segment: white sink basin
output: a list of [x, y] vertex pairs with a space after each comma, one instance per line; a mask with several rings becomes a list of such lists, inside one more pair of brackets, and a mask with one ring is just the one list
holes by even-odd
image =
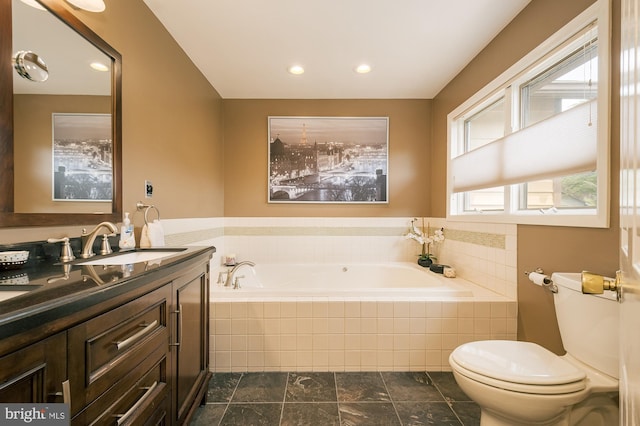
[[113, 256], [103, 257], [95, 259], [90, 259], [76, 263], [79, 265], [120, 265], [131, 264], [156, 260], [173, 256], [184, 251], [184, 249], [178, 250], [147, 251], [138, 251], [125, 253]]
[[1, 291], [0, 294], [0, 301], [2, 301], [10, 299], [21, 295], [25, 293], [27, 293], [27, 291]]

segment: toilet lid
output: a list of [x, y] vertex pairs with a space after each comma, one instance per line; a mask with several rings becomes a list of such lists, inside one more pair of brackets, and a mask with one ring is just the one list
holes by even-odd
[[528, 385], [562, 385], [582, 381], [586, 378], [586, 373], [561, 357], [534, 343], [517, 341], [480, 341], [463, 344], [454, 350], [451, 357], [456, 363], [468, 370], [483, 376], [503, 381]]

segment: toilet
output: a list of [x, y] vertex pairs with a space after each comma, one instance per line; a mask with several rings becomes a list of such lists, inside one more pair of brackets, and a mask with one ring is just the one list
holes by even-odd
[[617, 425], [619, 416], [618, 393], [618, 306], [615, 293], [599, 295], [586, 295], [581, 293], [581, 275], [577, 273], [554, 273], [551, 278], [558, 288], [558, 292], [554, 294], [555, 307], [562, 341], [567, 353], [559, 356], [534, 343], [517, 341], [495, 340], [470, 342], [457, 347], [450, 356], [449, 360], [455, 379], [462, 390], [481, 407], [481, 426], [552, 425], [606, 426]]

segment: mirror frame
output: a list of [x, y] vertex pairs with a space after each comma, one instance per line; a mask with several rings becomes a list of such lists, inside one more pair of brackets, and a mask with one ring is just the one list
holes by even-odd
[[122, 119], [122, 59], [120, 54], [62, 5], [61, 0], [38, 0], [48, 11], [112, 59], [112, 102], [113, 160], [113, 196], [111, 213], [14, 213], [13, 93], [13, 67], [11, 59], [13, 55], [12, 30], [12, 0], [0, 0], [0, 73], [0, 228], [13, 227], [78, 225], [97, 223], [103, 221], [119, 222], [122, 218]]

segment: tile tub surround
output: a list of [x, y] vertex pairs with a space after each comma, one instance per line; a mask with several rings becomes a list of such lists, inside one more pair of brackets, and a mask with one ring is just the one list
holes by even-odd
[[215, 374], [210, 382], [206, 405], [199, 408], [192, 422], [191, 426], [210, 425], [341, 425], [400, 425], [404, 424], [479, 425], [480, 408], [459, 389], [451, 373], [431, 372], [392, 372], [386, 373], [372, 372], [352, 373], [328, 372], [316, 373], [227, 373]]
[[[259, 263], [330, 263], [415, 262], [421, 251], [419, 244], [404, 237], [408, 230], [411, 218], [302, 218], [298, 217], [280, 218], [230, 218], [224, 218], [224, 247], [218, 247], [219, 253], [235, 253], [239, 260], [249, 260]], [[515, 300], [517, 295], [517, 225], [472, 223], [448, 221], [442, 218], [424, 218], [425, 224], [429, 224], [431, 233], [437, 228], [444, 228], [445, 241], [435, 246], [434, 250], [439, 262], [454, 267], [460, 277]]]
[[497, 296], [495, 301], [398, 301], [362, 300], [340, 301], [322, 298], [251, 302], [242, 301], [212, 302], [210, 369], [215, 372], [311, 371], [450, 371], [448, 356], [458, 345], [471, 341], [491, 339], [515, 340], [517, 325], [517, 303]]
[[[412, 217], [380, 218], [334, 218], [268, 217], [257, 218], [245, 217], [215, 218], [166, 219], [162, 221], [167, 245], [214, 245], [217, 250], [211, 263], [214, 280], [222, 265], [222, 257], [228, 253], [235, 253], [239, 260], [251, 260], [257, 263], [356, 263], [379, 262], [415, 262], [420, 252], [420, 246], [414, 241], [405, 238]], [[453, 266], [460, 277], [515, 300], [517, 295], [517, 225], [448, 221], [442, 218], [424, 218], [424, 223], [430, 225], [431, 233], [438, 228], [444, 228], [446, 240], [434, 249], [439, 262]], [[140, 226], [140, 217], [134, 216], [133, 221], [136, 226]]]
[[[461, 302], [452, 307], [445, 304], [421, 307], [424, 302], [414, 300], [413, 311], [400, 308], [397, 316], [382, 302], [363, 301], [359, 311], [355, 306], [359, 301], [308, 301], [263, 301], [256, 306], [241, 303], [232, 308], [231, 303], [218, 303], [212, 298], [211, 313], [211, 370], [216, 371], [287, 371], [291, 369], [334, 371], [377, 370], [448, 370], [448, 355], [457, 345], [473, 340], [505, 338], [516, 339], [517, 229], [516, 225], [460, 222], [437, 218], [424, 218], [432, 231], [443, 226], [446, 240], [434, 249], [439, 262], [456, 268], [458, 276], [503, 296], [491, 301]], [[225, 254], [235, 253], [239, 261], [251, 260], [257, 263], [306, 263], [415, 262], [420, 250], [419, 244], [405, 238], [411, 217], [379, 218], [225, 217], [217, 218], [163, 220], [167, 245], [214, 245], [217, 250], [211, 262], [211, 283], [215, 286], [219, 271], [224, 268], [221, 260]], [[304, 315], [297, 319], [293, 313], [299, 311]], [[326, 317], [317, 313], [327, 309]]]

